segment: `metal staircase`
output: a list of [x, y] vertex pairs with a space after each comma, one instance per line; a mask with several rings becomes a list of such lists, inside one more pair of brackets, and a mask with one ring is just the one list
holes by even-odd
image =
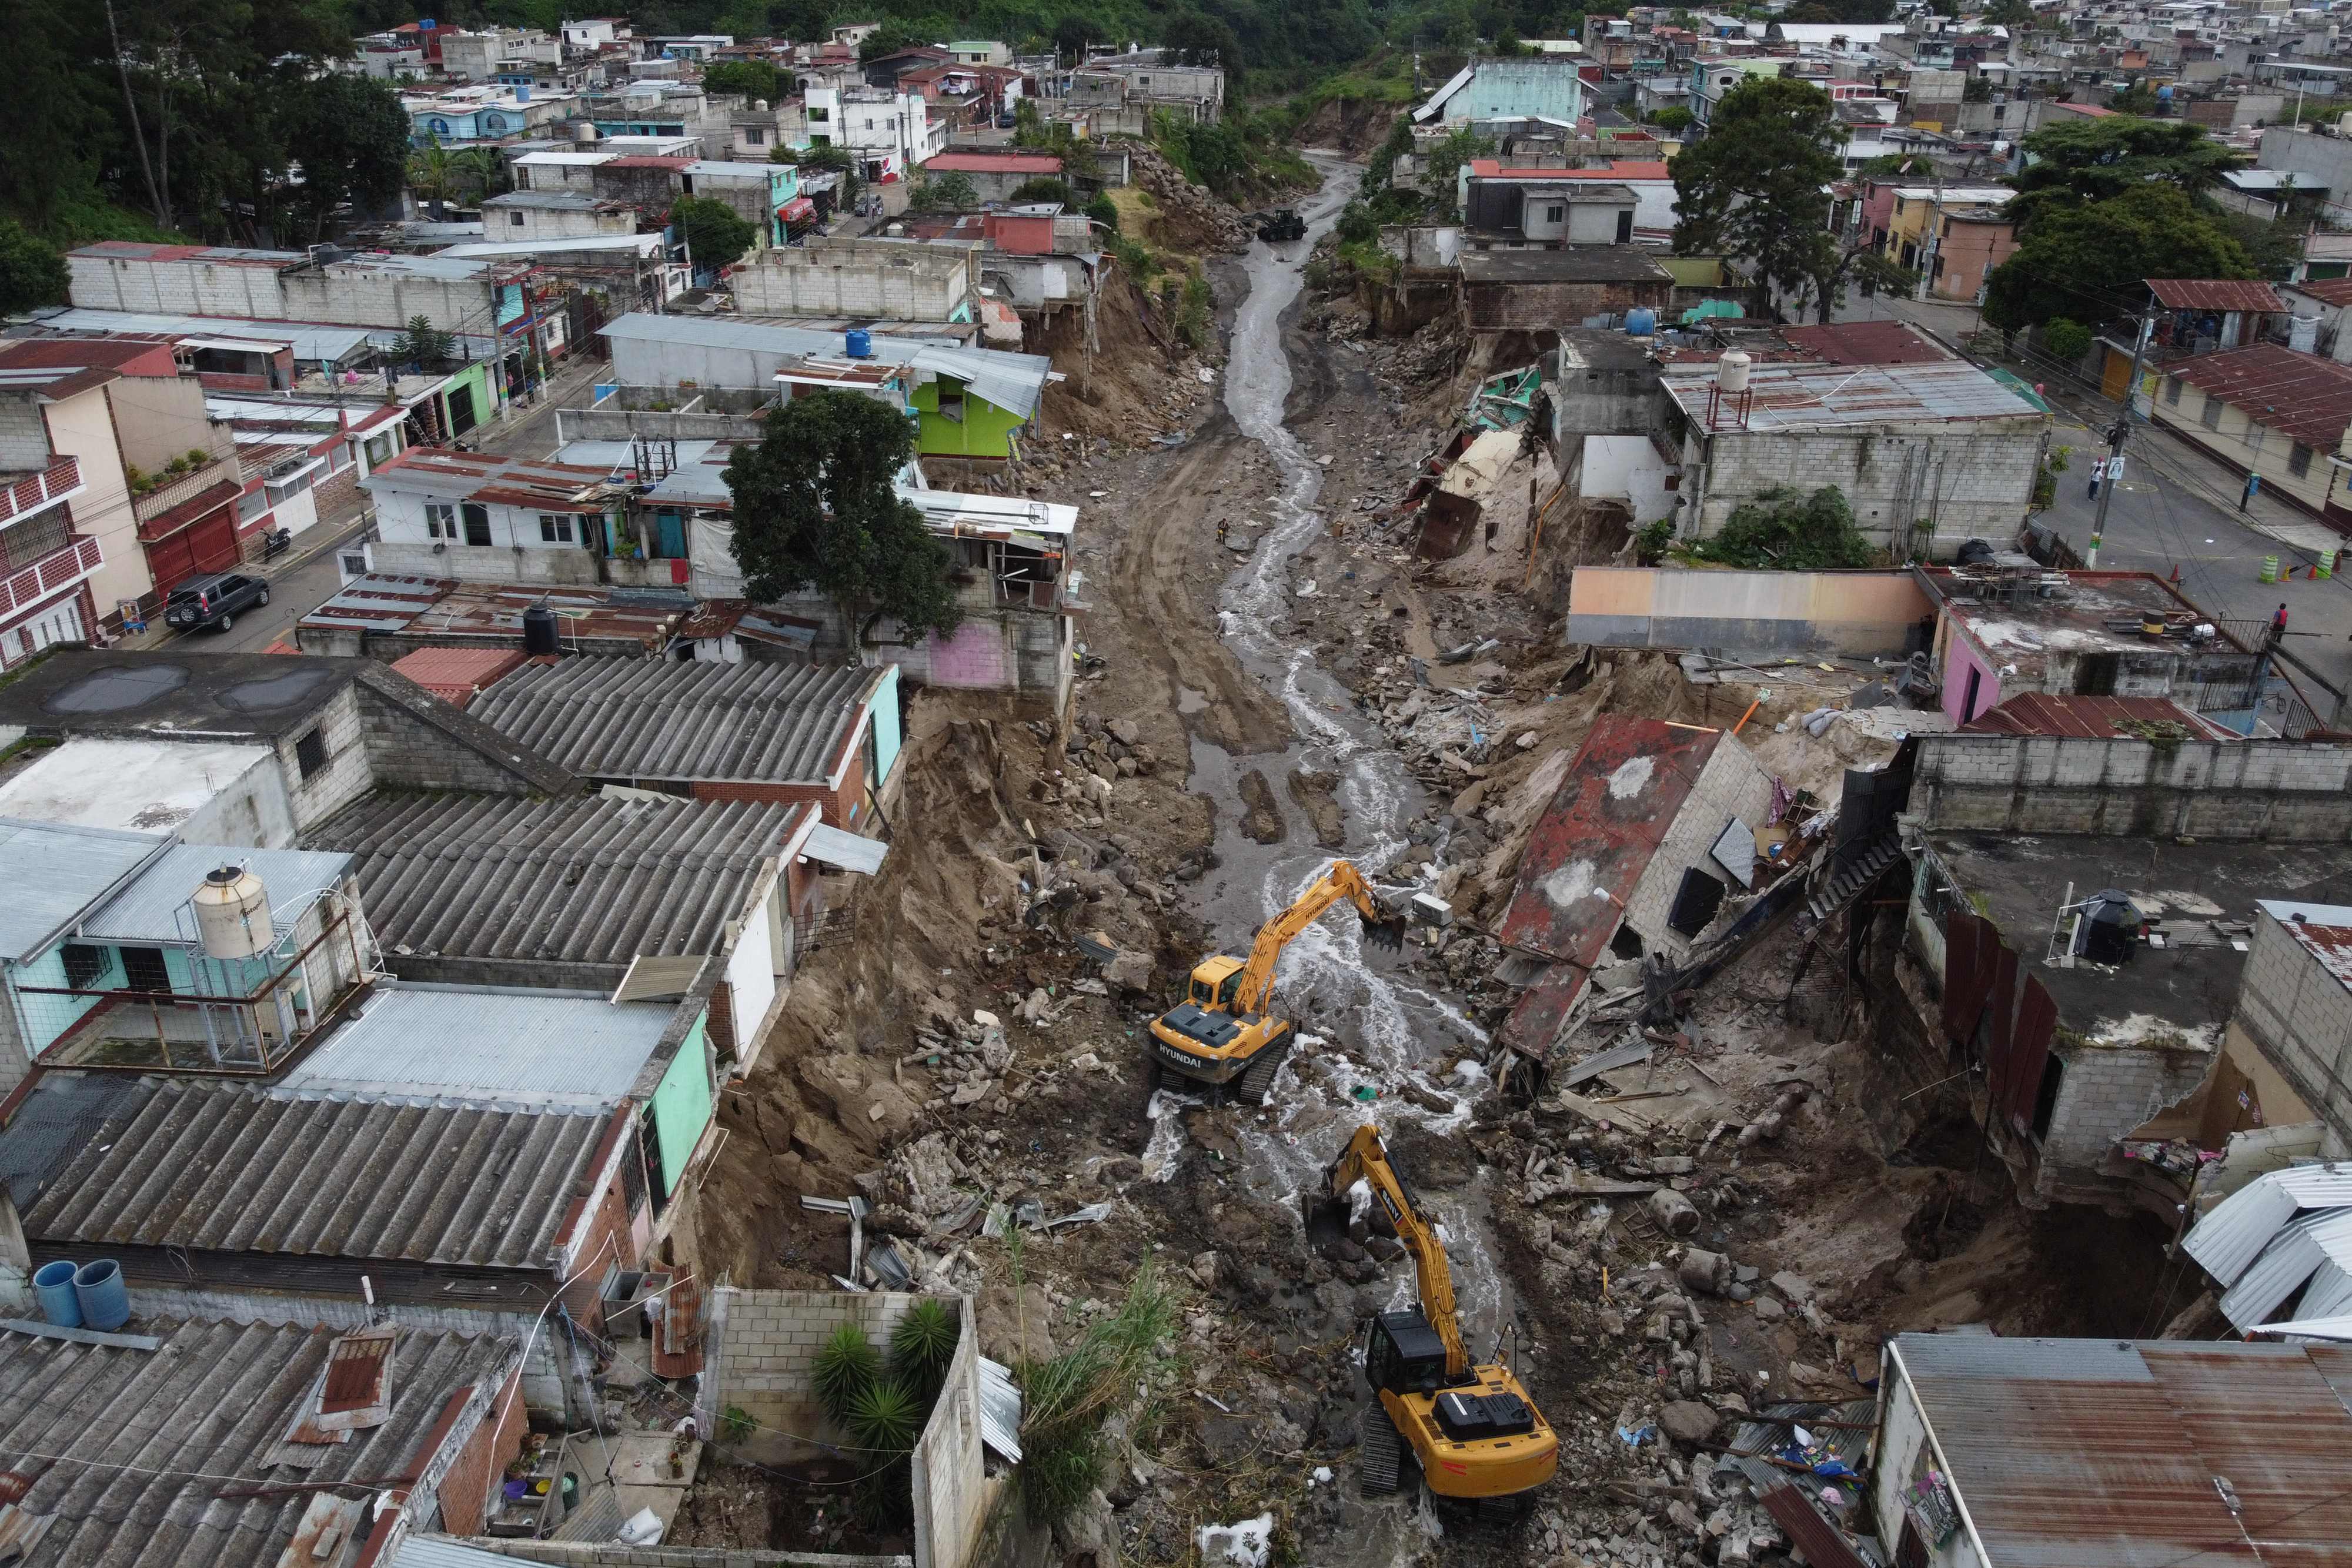
[[1894, 863], [1903, 858], [1898, 833], [1890, 832], [1871, 843], [1861, 858], [1839, 871], [1808, 900], [1807, 912], [1816, 925], [1850, 906]]

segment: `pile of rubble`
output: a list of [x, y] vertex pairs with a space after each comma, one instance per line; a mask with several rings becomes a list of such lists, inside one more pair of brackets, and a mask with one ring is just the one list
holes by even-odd
[[1246, 216], [1230, 204], [1189, 181], [1178, 168], [1147, 142], [1122, 142], [1130, 154], [1131, 183], [1151, 197], [1156, 207], [1150, 239], [1167, 247], [1193, 254], [1244, 250], [1255, 235]]

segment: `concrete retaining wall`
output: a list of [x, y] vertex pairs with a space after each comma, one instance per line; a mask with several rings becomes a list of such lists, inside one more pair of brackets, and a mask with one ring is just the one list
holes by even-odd
[[1927, 830], [2086, 834], [2329, 843], [2352, 841], [2352, 747], [2293, 741], [2189, 742], [2162, 747], [2140, 741], [1962, 735], [1918, 736], [1918, 760], [1909, 808]]
[[2341, 1138], [2352, 1135], [2352, 990], [2289, 932], [2277, 917], [2263, 909], [2255, 915], [2255, 930], [2240, 991], [2237, 1019], [2263, 1056], [2284, 1078], [2296, 1094]]
[[1919, 643], [1922, 622], [1932, 622], [1934, 608], [1907, 571], [1792, 572], [1586, 566], [1577, 570], [1571, 581], [1567, 641], [1607, 646], [1813, 651], [1898, 657]]

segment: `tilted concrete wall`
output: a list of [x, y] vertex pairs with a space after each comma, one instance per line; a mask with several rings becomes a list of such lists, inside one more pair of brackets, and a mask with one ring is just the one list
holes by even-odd
[[772, 251], [731, 275], [730, 282], [743, 314], [930, 321], [946, 321], [971, 296], [972, 261], [967, 246], [940, 246], [907, 242], [850, 241]]
[[1795, 572], [1585, 566], [1578, 569], [1571, 580], [1567, 641], [1608, 646], [1831, 651], [1859, 655], [1900, 656], [1914, 645], [1934, 608], [1909, 573], [1901, 571]]
[[2188, 741], [2164, 747], [2143, 741], [1930, 734], [1916, 737], [1918, 758], [1909, 808], [1929, 830], [2087, 834], [2330, 843], [2352, 841], [2352, 747], [2294, 741]]
[[2338, 1139], [2352, 1139], [2352, 990], [2288, 931], [2277, 917], [2264, 910], [2256, 913], [2254, 934], [2241, 988], [2236, 1022], [2243, 1028], [2265, 1060], [2277, 1069], [2299, 1098], [2318, 1114]]
[[2048, 1132], [2044, 1134], [2028, 1200], [2105, 1202], [2116, 1196], [2118, 1180], [2105, 1168], [2119, 1139], [2196, 1092], [2211, 1070], [2216, 1053], [2184, 1044], [2169, 1050], [2088, 1046], [2058, 1053], [2063, 1072]]

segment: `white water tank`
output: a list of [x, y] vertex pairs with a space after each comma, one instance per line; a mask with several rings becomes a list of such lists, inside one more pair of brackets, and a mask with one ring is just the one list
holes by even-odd
[[265, 886], [259, 877], [240, 866], [224, 865], [211, 872], [192, 897], [200, 944], [206, 957], [227, 960], [248, 958], [270, 950], [276, 940]]
[[1722, 354], [1717, 362], [1717, 384], [1723, 392], [1733, 394], [1743, 392], [1748, 389], [1752, 361], [1750, 356], [1744, 351], [1735, 350]]

